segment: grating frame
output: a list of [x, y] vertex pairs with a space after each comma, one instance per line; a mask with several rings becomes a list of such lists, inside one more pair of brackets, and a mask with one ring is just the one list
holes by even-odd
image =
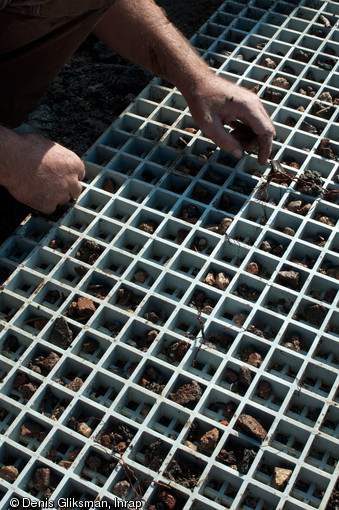
[[[35, 215], [28, 217], [16, 233], [0, 247], [0, 434], [0, 508], [10, 509], [12, 498], [37, 502], [47, 497], [56, 506], [73, 498], [76, 508], [100, 501], [103, 508], [122, 506], [124, 499], [146, 509], [164, 503], [164, 491], [177, 502], [174, 510], [297, 510], [326, 509], [338, 479], [339, 437], [339, 231], [339, 118], [337, 106], [339, 102], [339, 2], [332, 0], [303, 0], [297, 3], [278, 0], [226, 0], [190, 41], [219, 76], [255, 91], [262, 100], [277, 130], [272, 153], [283, 169], [274, 175], [271, 166], [261, 167], [252, 153], [239, 160], [217, 148], [197, 127], [181, 94], [167, 82], [156, 77], [83, 156], [87, 172], [80, 198], [54, 218]], [[251, 418], [264, 431], [260, 436], [242, 425], [244, 415]], [[34, 481], [38, 469], [49, 470], [49, 487]], [[319, 142], [328, 138], [333, 157], [319, 156]], [[319, 172], [320, 185], [308, 189], [307, 170]], [[186, 401], [175, 397], [184, 388], [198, 397]], [[239, 457], [232, 461], [226, 452], [251, 456], [245, 468]], [[288, 476], [280, 486], [273, 480], [276, 468]], [[179, 478], [177, 466], [183, 466], [190, 475], [186, 481]], [[202, 448], [202, 437], [213, 437], [212, 448]], [[83, 314], [79, 314], [79, 299], [86, 304]], [[211, 276], [222, 275], [219, 287]], [[48, 369], [38, 362], [50, 358]], [[13, 465], [13, 480], [5, 468]], [[270, 59], [274, 68], [261, 65]]]

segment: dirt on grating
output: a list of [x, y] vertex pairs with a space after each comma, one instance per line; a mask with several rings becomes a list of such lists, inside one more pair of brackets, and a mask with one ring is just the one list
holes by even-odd
[[[91, 35], [86, 40], [65, 66], [36, 108], [29, 116], [28, 121], [48, 138], [67, 147], [81, 156], [111, 124], [145, 87], [153, 77], [152, 74], [129, 62], [113, 52]], [[165, 10], [170, 20], [189, 38], [195, 33], [223, 2], [223, 0], [187, 0], [183, 2], [176, 0], [157, 0], [158, 4]], [[4, 242], [15, 230], [28, 214], [34, 211], [16, 200], [0, 185], [0, 243]]]

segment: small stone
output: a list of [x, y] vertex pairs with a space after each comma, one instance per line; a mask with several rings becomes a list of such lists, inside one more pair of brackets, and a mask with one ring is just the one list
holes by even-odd
[[196, 381], [192, 381], [192, 384], [186, 384], [178, 388], [178, 390], [174, 393], [169, 393], [169, 398], [175, 402], [181, 405], [186, 405], [198, 402], [202, 395], [202, 389]]
[[223, 291], [226, 289], [230, 282], [229, 278], [222, 272], [221, 272], [217, 274], [215, 278], [216, 287], [221, 290]]
[[219, 432], [217, 428], [213, 428], [213, 429], [207, 432], [201, 437], [200, 442], [200, 446], [202, 450], [205, 450], [210, 451], [214, 449], [215, 449], [219, 439]]
[[257, 391], [257, 395], [261, 398], [265, 400], [268, 400], [271, 394], [272, 388], [271, 390], [271, 385], [266, 381], [261, 381], [258, 385]]
[[149, 220], [146, 222], [144, 222], [140, 224], [138, 228], [141, 230], [147, 232], [145, 233], [153, 234], [155, 231], [157, 227], [157, 225], [155, 221]]
[[55, 353], [52, 351], [46, 356], [40, 356], [36, 358], [32, 361], [30, 361], [29, 366], [30, 369], [38, 373], [43, 375], [47, 375], [54, 367], [60, 359], [60, 356]]
[[247, 388], [251, 385], [252, 379], [252, 374], [249, 368], [244, 366], [241, 366], [239, 371], [238, 380], [239, 385], [243, 387], [243, 388]]
[[263, 442], [267, 435], [267, 432], [257, 420], [251, 416], [246, 414], [241, 414], [238, 419], [239, 424], [244, 431], [246, 433], [254, 438], [260, 442]]
[[226, 217], [222, 219], [219, 225], [219, 233], [221, 234], [225, 234], [227, 230], [230, 226], [231, 225], [233, 220], [230, 218]]
[[255, 352], [250, 354], [247, 360], [247, 363], [257, 368], [258, 368], [261, 366], [262, 362], [262, 356], [258, 353]]
[[289, 227], [285, 227], [283, 230], [283, 233], [290, 236], [294, 236], [296, 232], [295, 231], [295, 230]]
[[323, 101], [331, 103], [333, 102], [333, 99], [330, 93], [325, 91], [321, 95], [320, 93], [319, 98], [318, 96], [319, 101]]
[[76, 392], [79, 391], [79, 390], [83, 384], [83, 380], [81, 378], [77, 377], [70, 382], [71, 383], [66, 384], [66, 386], [67, 388], [72, 390]]
[[243, 457], [240, 461], [236, 467], [236, 468], [240, 473], [245, 474], [249, 471], [251, 465], [256, 455], [256, 454], [255, 450], [245, 448], [243, 453]]
[[121, 480], [123, 481], [118, 482], [113, 486], [112, 493], [122, 499], [122, 500], [126, 500], [131, 489], [131, 487], [130, 483], [126, 480]]
[[77, 432], [86, 437], [89, 438], [92, 433], [92, 430], [86, 423], [82, 422], [77, 424]]
[[183, 444], [194, 451], [198, 451], [198, 447], [193, 443], [187, 440]]
[[135, 273], [134, 273], [133, 277], [133, 281], [139, 282], [140, 283], [144, 283], [148, 277], [148, 275], [145, 270], [140, 270]]
[[165, 491], [164, 491], [159, 494], [158, 499], [160, 505], [163, 505], [164, 510], [174, 510], [174, 509], [176, 506], [177, 502], [173, 495], [172, 495]]
[[85, 297], [79, 297], [77, 303], [77, 312], [79, 316], [88, 318], [89, 317], [93, 315], [96, 310], [96, 308], [93, 301], [89, 298]]
[[287, 90], [290, 89], [291, 85], [285, 78], [281, 77], [277, 77], [272, 81], [272, 85], [275, 86], [282, 88]]
[[313, 204], [311, 203], [307, 203], [303, 205], [300, 209], [299, 213], [304, 216], [306, 216], [311, 209]]
[[310, 54], [300, 49], [298, 49], [295, 54], [294, 57], [294, 59], [302, 62], [307, 62], [310, 60], [311, 56]]
[[26, 422], [20, 426], [20, 435], [38, 439], [40, 442], [44, 440], [47, 434], [47, 433], [43, 427], [37, 423], [33, 422]]
[[94, 339], [89, 338], [85, 340], [84, 340], [82, 344], [81, 349], [84, 353], [90, 354], [94, 354], [94, 352], [98, 349], [100, 345], [98, 341]]
[[33, 476], [33, 483], [34, 487], [38, 492], [46, 490], [49, 487], [50, 483], [50, 469], [48, 468], [38, 468], [35, 472]]
[[53, 329], [50, 336], [49, 341], [54, 344], [59, 345], [62, 349], [67, 349], [73, 340], [73, 333], [69, 327], [67, 322], [64, 317], [60, 317], [55, 320]]
[[306, 307], [305, 306], [304, 312], [305, 318], [309, 323], [313, 325], [320, 326], [324, 320], [327, 314], [328, 310], [325, 306], [317, 304]]
[[63, 460], [62, 459], [59, 463], [60, 466], [66, 469], [69, 469], [71, 467], [72, 463], [71, 461]]
[[239, 312], [241, 313], [238, 313], [233, 316], [233, 320], [236, 325], [243, 325], [246, 320], [248, 316], [248, 314], [243, 312]]
[[288, 481], [291, 476], [293, 470], [274, 467], [273, 474], [273, 478], [271, 484], [272, 488], [279, 489], [277, 490], [282, 490], [284, 484]]
[[262, 61], [261, 66], [271, 69], [275, 69], [277, 66], [277, 65], [272, 59], [267, 57]]
[[29, 383], [23, 385], [21, 391], [23, 399], [28, 400], [31, 398], [38, 388], [38, 386], [37, 384], [33, 382], [29, 382]]
[[250, 262], [247, 266], [247, 271], [251, 274], [257, 275], [259, 272], [259, 268], [258, 264], [254, 262]]
[[295, 200], [297, 201], [292, 201], [288, 203], [286, 207], [289, 211], [298, 213], [300, 209], [302, 206], [302, 201], [300, 200]]
[[19, 473], [18, 469], [14, 466], [11, 465], [7, 466], [1, 466], [0, 471], [0, 478], [5, 480], [10, 483], [13, 483], [16, 479], [18, 477]]
[[222, 420], [218, 422], [220, 423], [219, 424], [226, 426], [230, 423], [226, 420]]
[[277, 282], [284, 286], [288, 287], [294, 290], [298, 290], [299, 284], [300, 273], [296, 271], [290, 270], [288, 271], [282, 271], [278, 272], [277, 278]]
[[204, 280], [203, 279], [203, 283], [205, 283], [211, 286], [214, 286], [216, 282], [215, 277], [213, 272], [209, 272], [206, 276]]
[[272, 248], [272, 247], [269, 241], [263, 241], [260, 246], [260, 249], [263, 251], [267, 252], [271, 252]]

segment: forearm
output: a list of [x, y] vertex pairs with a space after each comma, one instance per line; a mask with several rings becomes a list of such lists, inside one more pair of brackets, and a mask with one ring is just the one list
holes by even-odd
[[207, 79], [212, 72], [185, 38], [166, 17], [161, 9], [151, 0], [118, 0], [95, 30], [95, 34], [110, 47], [121, 55], [136, 63], [157, 75], [168, 80], [176, 86], [184, 93], [203, 79]]
[[[247, 146], [254, 150], [258, 147], [258, 157], [260, 164], [265, 164], [271, 150], [272, 139], [275, 135], [273, 126], [260, 100], [255, 94], [220, 77], [210, 70], [208, 66], [185, 38], [169, 21], [153, 0], [117, 0], [114, 6], [110, 9], [96, 28], [95, 33], [103, 42], [123, 56], [173, 83], [186, 99], [192, 115], [202, 132], [221, 148], [239, 158], [243, 155], [243, 151]], [[253, 143], [241, 146], [238, 140], [226, 131], [224, 125], [230, 126], [234, 120], [239, 120], [250, 128], [254, 134]]]

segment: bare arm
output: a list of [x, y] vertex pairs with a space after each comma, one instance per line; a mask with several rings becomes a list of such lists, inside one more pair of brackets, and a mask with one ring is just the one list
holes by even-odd
[[52, 213], [58, 205], [63, 204], [71, 199], [77, 198], [81, 192], [82, 186], [78, 179], [84, 179], [84, 165], [78, 156], [69, 150], [36, 134], [28, 134], [20, 135], [0, 125], [0, 184], [6, 187], [11, 194], [19, 201], [46, 214]]
[[238, 157], [242, 157], [244, 146], [223, 128], [225, 124], [229, 125], [238, 120], [249, 126], [257, 136], [255, 144], [259, 150], [259, 164], [265, 164], [270, 153], [272, 141], [275, 134], [273, 126], [262, 104], [256, 95], [215, 75], [183, 36], [169, 21], [153, 0], [117, 0], [116, 4], [111, 8], [95, 29], [95, 34], [109, 46], [123, 56], [173, 83], [181, 92], [189, 105], [192, 115], [202, 131], [224, 150]]

